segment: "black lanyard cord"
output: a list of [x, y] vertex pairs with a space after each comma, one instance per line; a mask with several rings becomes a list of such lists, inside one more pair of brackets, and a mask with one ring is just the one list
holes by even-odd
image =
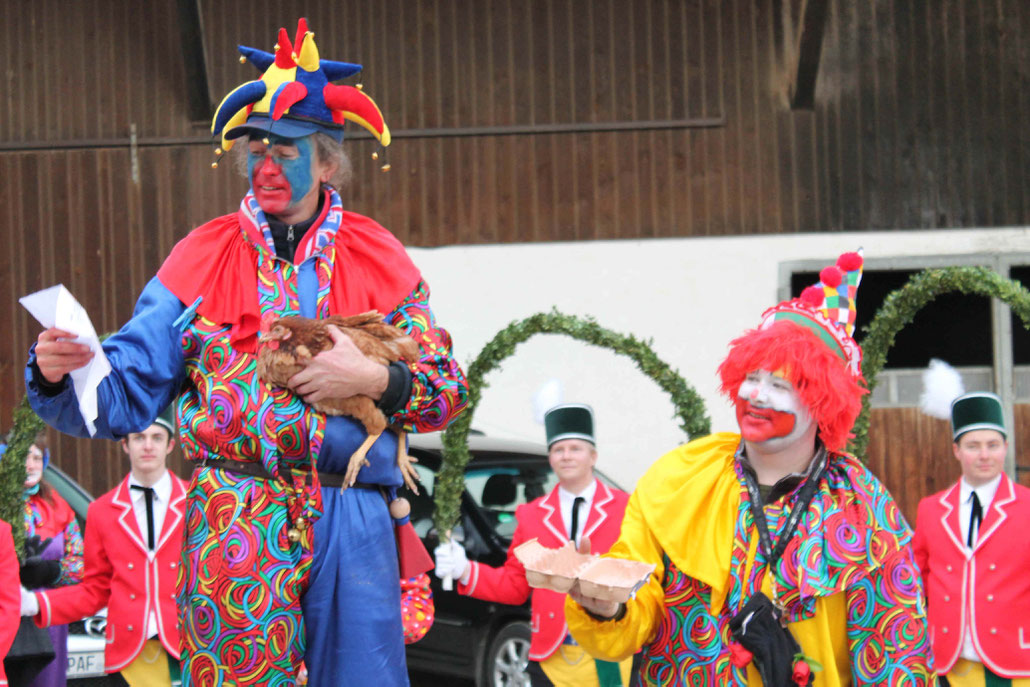
[[770, 570], [775, 566], [794, 534], [801, 519], [807, 510], [827, 467], [828, 459], [825, 448], [820, 447], [815, 459], [818, 463], [802, 487], [788, 517], [786, 525], [773, 548], [771, 538], [760, 492], [757, 482], [747, 470], [743, 471], [746, 485], [750, 499], [749, 508], [759, 534], [759, 544]]

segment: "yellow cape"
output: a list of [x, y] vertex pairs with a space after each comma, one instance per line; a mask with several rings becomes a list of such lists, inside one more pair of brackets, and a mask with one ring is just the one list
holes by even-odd
[[[612, 660], [621, 660], [652, 640], [666, 617], [666, 600], [661, 584], [664, 574], [664, 555], [683, 573], [708, 585], [712, 589], [710, 614], [715, 617], [726, 613], [724, 603], [732, 582], [730, 566], [737, 514], [742, 493], [732, 465], [740, 437], [734, 433], [718, 433], [683, 445], [664, 455], [643, 475], [630, 499], [619, 539], [607, 555], [655, 563], [656, 569], [649, 581], [627, 605], [627, 615], [619, 622], [593, 620], [573, 601], [567, 598], [566, 615], [572, 636], [593, 655]], [[806, 654], [820, 662], [825, 668], [817, 680], [825, 687], [843, 687], [851, 684], [844, 592], [817, 597], [813, 618], [791, 623], [791, 629]], [[752, 665], [748, 672], [748, 685], [762, 685]], [[753, 561], [758, 537], [752, 537], [748, 559]], [[770, 595], [770, 575], [764, 576], [763, 589]]]

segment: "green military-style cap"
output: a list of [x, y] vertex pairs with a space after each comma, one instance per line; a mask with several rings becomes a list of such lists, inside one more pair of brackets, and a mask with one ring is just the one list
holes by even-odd
[[957, 441], [962, 434], [970, 431], [982, 429], [990, 429], [1000, 432], [1003, 436], [1007, 437], [1001, 401], [997, 395], [989, 392], [971, 392], [958, 397], [952, 402], [951, 411], [951, 418], [953, 434], [953, 441]]
[[593, 412], [591, 406], [584, 404], [562, 404], [549, 409], [544, 417], [545, 429], [548, 447], [561, 440], [574, 438], [584, 440], [592, 444], [596, 444], [593, 425]]
[[170, 436], [174, 438], [176, 434], [174, 410], [175, 402], [166, 407], [155, 419], [153, 423], [163, 427], [168, 430]]

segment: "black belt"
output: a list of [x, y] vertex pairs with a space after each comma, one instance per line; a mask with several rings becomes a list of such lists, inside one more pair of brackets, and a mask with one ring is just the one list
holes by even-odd
[[[345, 479], [345, 475], [341, 474], [326, 473], [319, 470], [318, 475], [321, 486], [331, 488], [339, 488], [343, 487]], [[372, 483], [360, 482], [356, 482], [348, 488], [369, 489], [380, 489], [382, 485]]]
[[206, 458], [196, 463], [196, 468], [208, 467], [222, 469], [234, 473], [262, 479], [273, 479], [273, 477], [264, 467], [261, 463], [252, 461], [236, 461], [212, 458]]
[[[221, 469], [231, 472], [261, 479], [273, 479], [272, 475], [267, 471], [261, 463], [253, 461], [236, 461], [208, 457], [196, 463], [196, 468], [207, 467]], [[345, 475], [329, 473], [319, 471], [318, 475], [322, 487], [340, 488], [344, 485]], [[380, 489], [381, 485], [372, 483], [356, 482], [350, 488], [369, 489]]]

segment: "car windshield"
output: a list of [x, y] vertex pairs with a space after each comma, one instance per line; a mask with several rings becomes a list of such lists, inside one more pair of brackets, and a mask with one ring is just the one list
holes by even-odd
[[531, 501], [548, 493], [557, 483], [557, 478], [546, 462], [529, 466], [512, 467], [496, 466], [479, 468], [474, 466], [466, 471], [466, 491], [494, 524], [495, 531], [502, 537], [509, 539], [513, 536], [515, 528], [515, 511], [518, 506]]

